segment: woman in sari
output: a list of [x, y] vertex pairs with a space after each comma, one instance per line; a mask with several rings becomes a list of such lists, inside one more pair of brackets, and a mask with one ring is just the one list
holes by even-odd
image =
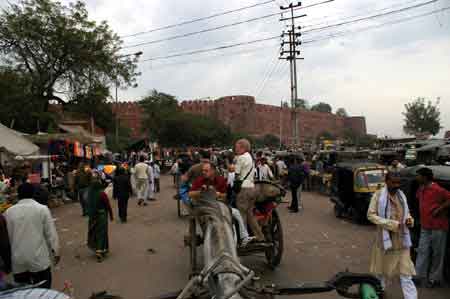
[[88, 237], [88, 247], [96, 252], [97, 262], [102, 262], [109, 250], [108, 237], [108, 215], [109, 213], [110, 220], [113, 221], [113, 212], [107, 196], [104, 191], [104, 187], [100, 181], [100, 177], [96, 176], [90, 186], [88, 193], [88, 214], [89, 218]]

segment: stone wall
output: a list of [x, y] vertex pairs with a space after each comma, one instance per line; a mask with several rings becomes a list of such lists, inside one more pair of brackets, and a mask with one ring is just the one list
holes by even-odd
[[[280, 128], [283, 142], [289, 144], [292, 140], [292, 110], [288, 108], [281, 108], [277, 106], [257, 104], [254, 97], [241, 95], [224, 97], [211, 101], [200, 100], [196, 101], [183, 101], [180, 105], [185, 112], [207, 116], [217, 119], [229, 127], [234, 131], [239, 131], [258, 136], [269, 134], [280, 136]], [[298, 117], [299, 135], [301, 141], [315, 139], [320, 133], [327, 132], [340, 137], [346, 129], [351, 129], [362, 134], [367, 134], [366, 125], [364, 117], [341, 117], [333, 114], [310, 111], [299, 108], [296, 112]], [[113, 110], [118, 112], [121, 123], [127, 127], [131, 128], [133, 137], [137, 137], [142, 136], [142, 111], [137, 102], [122, 102], [117, 105], [113, 103]]]
[[[292, 142], [292, 110], [288, 108], [283, 108], [276, 106], [260, 104], [256, 103], [254, 98], [250, 96], [228, 96], [212, 101], [185, 101], [180, 104], [184, 111], [196, 114], [208, 115], [217, 119], [229, 126], [234, 131], [240, 131], [257, 136], [261, 136], [267, 134], [282, 136], [283, 142], [288, 143]], [[341, 117], [333, 114], [317, 112], [301, 109], [297, 109], [299, 136], [301, 141], [315, 139], [320, 133], [327, 132], [337, 136], [342, 136], [346, 129], [351, 129], [361, 134], [367, 134], [365, 119], [364, 117]]]
[[113, 113], [118, 113], [118, 117], [119, 119], [120, 125], [129, 128], [131, 131], [131, 136], [134, 138], [139, 138], [144, 136], [144, 131], [142, 128], [142, 109], [137, 102], [120, 102], [117, 104], [113, 102], [112, 107]]

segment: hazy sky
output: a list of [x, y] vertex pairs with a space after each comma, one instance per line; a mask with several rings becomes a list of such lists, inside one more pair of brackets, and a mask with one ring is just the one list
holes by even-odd
[[[443, 125], [450, 131], [450, 10], [406, 22], [363, 31], [367, 27], [413, 16], [450, 6], [450, 0], [440, 0], [426, 6], [370, 20], [303, 34], [304, 41], [327, 37], [324, 41], [306, 44], [302, 47], [304, 60], [298, 62], [299, 82], [299, 97], [307, 99], [311, 105], [324, 100], [335, 108], [343, 107], [352, 115], [365, 115], [369, 132], [381, 135], [402, 136], [404, 104], [419, 96], [434, 100], [439, 96]], [[278, 61], [279, 39], [211, 53], [140, 63], [139, 67], [142, 74], [138, 81], [138, 88], [119, 91], [119, 99], [124, 100], [138, 100], [153, 88], [176, 96], [181, 100], [242, 94], [257, 96], [257, 102], [278, 105], [280, 101], [289, 99], [289, 69], [286, 61]], [[123, 35], [139, 32], [257, 3], [265, 0], [131, 0], [127, 1], [109, 0], [87, 0], [90, 16], [96, 20], [107, 20], [114, 30]], [[140, 60], [183, 52], [214, 47], [278, 35], [286, 27], [276, 16], [270, 18], [208, 33], [161, 43], [125, 49], [123, 53], [144, 52]], [[308, 16], [298, 20], [305, 30], [347, 21], [352, 16], [367, 16], [425, 2], [427, 0], [334, 0], [336, 1], [302, 10]], [[130, 38], [124, 38], [125, 46], [218, 26], [278, 12], [280, 4], [286, 4], [287, 0], [278, 0], [265, 5], [205, 21]], [[304, 6], [325, 0], [304, 0]], [[331, 37], [338, 32], [351, 32], [341, 37]], [[271, 78], [263, 82], [269, 73]]]

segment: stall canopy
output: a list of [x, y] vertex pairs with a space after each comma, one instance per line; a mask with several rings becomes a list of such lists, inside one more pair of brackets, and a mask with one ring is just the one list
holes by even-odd
[[21, 134], [18, 132], [8, 128], [2, 124], [0, 124], [0, 149], [14, 155], [26, 156], [38, 154], [40, 148], [34, 144], [27, 139]]

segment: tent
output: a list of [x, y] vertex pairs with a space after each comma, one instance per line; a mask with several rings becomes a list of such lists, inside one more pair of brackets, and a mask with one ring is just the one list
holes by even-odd
[[9, 128], [0, 123], [0, 152], [5, 152], [8, 154], [16, 156], [25, 156], [34, 155], [39, 153], [39, 147], [34, 144], [27, 139], [20, 133]]

